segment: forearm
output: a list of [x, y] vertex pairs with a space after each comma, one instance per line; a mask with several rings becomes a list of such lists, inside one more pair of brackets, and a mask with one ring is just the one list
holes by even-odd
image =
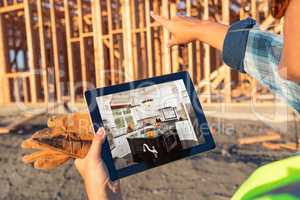
[[223, 50], [223, 45], [225, 37], [229, 27], [225, 25], [215, 22], [208, 20], [204, 20], [200, 22], [199, 21], [199, 26], [197, 26], [195, 30], [196, 36], [196, 38], [200, 41], [210, 45], [211, 46], [221, 51]]
[[299, 16], [300, 5], [300, 1], [298, 0], [291, 0], [290, 4], [286, 12], [284, 26], [284, 44], [282, 56], [281, 63], [279, 71], [282, 77], [298, 83], [300, 83], [300, 64], [299, 60], [300, 56], [300, 20], [298, 20]]

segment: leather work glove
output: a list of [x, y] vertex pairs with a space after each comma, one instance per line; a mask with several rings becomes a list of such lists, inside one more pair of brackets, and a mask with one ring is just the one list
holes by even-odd
[[56, 168], [60, 166], [69, 160], [79, 158], [84, 158], [89, 150], [94, 136], [88, 113], [73, 113], [75, 114], [64, 115], [60, 115], [48, 118], [47, 126], [49, 127], [36, 132], [28, 139], [22, 142], [22, 148], [27, 149], [34, 149], [38, 151], [28, 155], [25, 155], [22, 159], [24, 163], [28, 164], [32, 164], [34, 168], [38, 169], [47, 170], [51, 170]]

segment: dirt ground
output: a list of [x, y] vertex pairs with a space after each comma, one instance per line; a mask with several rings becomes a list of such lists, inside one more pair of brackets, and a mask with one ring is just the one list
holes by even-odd
[[[269, 162], [283, 158], [292, 154], [289, 152], [281, 151], [277, 152], [264, 149], [259, 146], [244, 146], [240, 147], [236, 145], [237, 138], [247, 135], [263, 133], [269, 130], [268, 126], [262, 123], [255, 121], [239, 121], [212, 119], [208, 119], [210, 125], [217, 127], [219, 131], [213, 135], [218, 146], [215, 150], [165, 165], [121, 180], [122, 195], [124, 200], [170, 200], [226, 200], [230, 198], [238, 187], [257, 167]], [[50, 172], [39, 171], [21, 162], [21, 157], [27, 152], [19, 147], [22, 140], [29, 137], [31, 133], [44, 127], [46, 122], [46, 118], [41, 118], [23, 128], [28, 130], [20, 130], [9, 135], [0, 136], [0, 200], [63, 200], [67, 199], [78, 200], [86, 199], [83, 184], [80, 177], [74, 167], [72, 161], [58, 169]], [[0, 125], [5, 123], [9, 119], [0, 117]]]

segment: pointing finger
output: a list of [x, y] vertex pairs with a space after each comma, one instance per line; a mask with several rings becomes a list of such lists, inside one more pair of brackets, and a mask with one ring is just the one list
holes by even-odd
[[152, 18], [156, 21], [161, 25], [168, 29], [169, 29], [169, 22], [170, 22], [167, 18], [157, 15], [155, 15], [152, 11], [151, 14]]

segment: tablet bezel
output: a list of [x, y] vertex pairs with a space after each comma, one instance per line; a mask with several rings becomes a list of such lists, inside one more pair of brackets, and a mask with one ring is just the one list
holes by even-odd
[[[215, 143], [212, 136], [206, 119], [193, 84], [188, 72], [183, 71], [175, 73], [136, 81], [100, 88], [89, 90], [85, 92], [85, 98], [93, 125], [95, 133], [103, 124], [98, 106], [97, 105], [96, 97], [127, 91], [134, 89], [141, 88], [162, 83], [174, 81], [179, 80], [183, 80], [193, 108], [196, 114], [196, 116], [205, 140], [205, 143], [180, 151], [176, 156], [176, 160], [169, 161], [161, 165], [190, 156], [216, 148], [215, 147]], [[110, 178], [112, 181], [144, 171], [158, 166], [152, 166], [150, 167], [143, 163], [136, 164], [122, 169], [116, 170], [112, 157], [109, 144], [106, 139], [102, 147], [102, 158], [105, 163], [109, 173]]]

